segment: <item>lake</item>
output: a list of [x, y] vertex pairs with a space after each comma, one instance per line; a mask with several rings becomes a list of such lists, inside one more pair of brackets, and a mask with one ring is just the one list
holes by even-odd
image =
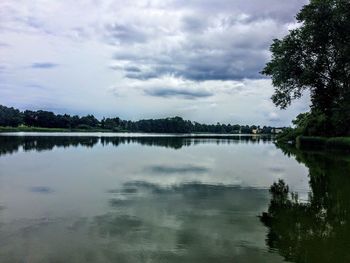
[[[345, 154], [308, 151], [302, 152], [291, 147], [276, 146], [272, 138], [255, 136], [165, 135], [87, 133], [83, 134], [53, 134], [22, 133], [0, 135], [0, 262], [270, 262], [350, 262], [350, 156]], [[283, 180], [270, 192], [270, 188], [279, 178]]]

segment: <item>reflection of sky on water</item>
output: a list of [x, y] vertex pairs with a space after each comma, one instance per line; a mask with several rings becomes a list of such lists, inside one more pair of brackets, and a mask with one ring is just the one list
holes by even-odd
[[25, 257], [31, 252], [33, 260], [55, 260], [59, 262], [116, 262], [148, 262], [210, 262], [214, 261], [225, 262], [235, 260], [235, 262], [283, 262], [278, 255], [269, 252], [265, 247], [265, 241], [266, 229], [258, 222], [257, 215], [266, 208], [269, 198], [266, 190], [249, 188], [195, 184], [187, 184], [165, 188], [142, 182], [132, 182], [106, 192], [105, 196], [109, 201], [104, 213], [89, 217], [68, 216], [62, 217], [47, 216], [34, 219], [24, 219], [9, 222], [0, 234], [5, 240], [0, 251], [0, 258], [10, 257], [8, 251], [13, 251], [13, 244], [16, 243], [17, 254], [12, 258]]
[[89, 261], [81, 258], [83, 254], [93, 262], [113, 260], [119, 257], [122, 262], [139, 262], [150, 260], [162, 262], [209, 262], [220, 259], [224, 262], [234, 259], [238, 262], [281, 262], [280, 258], [268, 252], [265, 246], [266, 229], [260, 224], [257, 215], [266, 210], [269, 200], [268, 187], [279, 178], [284, 178], [291, 188], [304, 192], [308, 190], [307, 170], [294, 160], [288, 158], [270, 142], [253, 143], [248, 141], [230, 143], [206, 140], [176, 141], [138, 141], [103, 143], [99, 140], [93, 144], [85, 139], [71, 144], [64, 141], [58, 146], [50, 147], [38, 139], [34, 144], [31, 140], [23, 147], [42, 145], [45, 151], [23, 150], [0, 156], [1, 205], [6, 208], [0, 212], [1, 223], [0, 238], [6, 242], [5, 249], [0, 249], [0, 258], [13, 252], [15, 242], [19, 254], [38, 253], [34, 258], [46, 260], [50, 258], [64, 261], [64, 255], [70, 255], [78, 261]]

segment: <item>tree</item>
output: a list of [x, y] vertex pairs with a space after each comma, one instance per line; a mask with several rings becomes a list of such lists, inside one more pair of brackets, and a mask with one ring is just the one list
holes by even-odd
[[89, 115], [81, 117], [79, 123], [80, 125], [84, 125], [92, 127], [97, 127], [99, 123], [99, 121], [92, 115]]
[[101, 122], [102, 128], [113, 130], [118, 130], [119, 128], [120, 123], [120, 119], [117, 117], [115, 118], [104, 118]]
[[11, 107], [11, 108], [4, 106], [0, 105], [0, 126], [11, 126], [16, 127], [22, 123], [23, 119], [23, 114], [18, 110]]
[[342, 134], [350, 134], [350, 10], [350, 0], [311, 0], [297, 15], [297, 21], [301, 24], [298, 28], [291, 30], [288, 35], [281, 40], [275, 39], [271, 46], [272, 58], [266, 65], [262, 73], [271, 77], [275, 90], [272, 99], [275, 105], [283, 109], [290, 105], [292, 100], [300, 98], [305, 90], [309, 90], [311, 97], [311, 113], [325, 115], [324, 130], [329, 135], [335, 132]]

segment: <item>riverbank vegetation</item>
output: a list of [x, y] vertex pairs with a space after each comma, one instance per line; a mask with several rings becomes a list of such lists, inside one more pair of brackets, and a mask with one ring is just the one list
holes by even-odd
[[182, 119], [181, 117], [175, 117], [160, 119], [153, 119], [134, 121], [123, 120], [118, 117], [112, 118], [104, 118], [100, 120], [91, 115], [81, 117], [76, 115], [72, 116], [67, 114], [63, 115], [41, 110], [35, 111], [26, 110], [24, 111], [0, 105], [0, 132], [16, 132], [20, 131], [27, 132], [58, 132], [75, 131], [80, 132], [84, 131], [95, 132], [133, 132], [156, 133], [210, 133], [233, 134], [251, 134], [255, 133], [264, 134], [272, 134], [282, 129], [277, 129], [273, 127], [267, 126], [262, 127], [254, 125], [250, 125], [212, 124], [203, 124]]
[[305, 93], [310, 94], [311, 102], [310, 112], [300, 114], [293, 123], [295, 128], [286, 129], [283, 134], [279, 135], [278, 140], [286, 142], [296, 143], [298, 140], [300, 145], [318, 145], [325, 148], [332, 147], [349, 148], [349, 138], [343, 138], [350, 136], [350, 12], [350, 2], [346, 0], [311, 0], [297, 15], [297, 20], [300, 26], [290, 31], [288, 35], [281, 40], [276, 39], [271, 46], [272, 58], [267, 64], [262, 73], [271, 77], [275, 90], [272, 99], [275, 105], [283, 109], [287, 108], [293, 100], [300, 98]]

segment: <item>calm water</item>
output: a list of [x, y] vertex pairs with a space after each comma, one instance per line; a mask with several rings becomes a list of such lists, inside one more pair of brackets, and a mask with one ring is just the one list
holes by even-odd
[[[312, 152], [299, 152], [293, 149], [278, 148], [269, 138], [249, 137], [220, 137], [200, 136], [196, 138], [164, 136], [160, 137], [148, 137], [141, 135], [131, 138], [124, 135], [117, 137], [113, 134], [84, 134], [80, 136], [52, 134], [46, 136], [28, 135], [24, 136], [0, 136], [0, 262], [287, 262], [350, 262], [350, 157], [336, 154], [324, 154]], [[280, 191], [269, 194], [269, 187], [279, 179], [283, 179], [290, 192], [296, 193], [299, 197]]]

